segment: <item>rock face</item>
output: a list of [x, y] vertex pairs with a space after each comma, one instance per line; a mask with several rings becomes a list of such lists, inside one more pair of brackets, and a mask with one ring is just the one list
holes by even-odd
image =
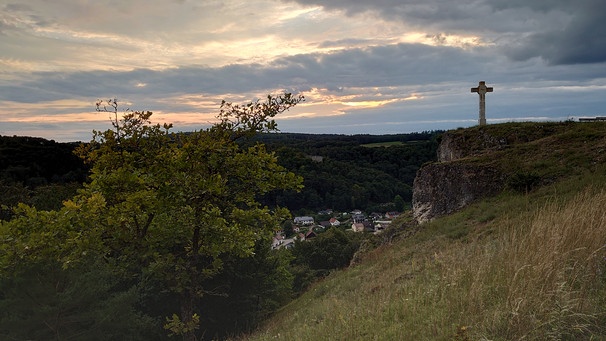
[[[413, 186], [413, 215], [420, 224], [440, 216], [451, 214], [478, 199], [497, 194], [505, 188], [506, 184], [515, 185], [517, 180], [521, 180], [525, 186], [533, 186], [533, 181], [541, 181], [530, 174], [525, 174], [522, 169], [517, 168], [515, 157], [509, 151], [524, 153], [524, 150], [533, 150], [540, 146], [553, 145], [542, 152], [547, 153], [551, 150], [557, 150], [557, 143], [550, 142], [556, 135], [567, 142], [582, 133], [566, 133], [577, 127], [574, 122], [565, 122], [552, 124], [535, 122], [533, 123], [514, 123], [479, 126], [449, 131], [442, 135], [437, 152], [437, 162], [424, 165], [417, 173]], [[510, 159], [499, 160], [506, 155]], [[602, 136], [600, 132], [594, 136]]]
[[438, 162], [444, 162], [456, 160], [467, 156], [468, 152], [465, 150], [463, 148], [464, 141], [460, 139], [455, 138], [452, 134], [445, 133], [442, 137], [439, 145], [437, 150], [437, 154]]
[[487, 151], [502, 150], [512, 143], [508, 138], [500, 136], [494, 136], [487, 133], [485, 129], [477, 129], [471, 133], [467, 130], [465, 134], [461, 134], [456, 131], [443, 134], [437, 152], [438, 162], [443, 162], [457, 160], [463, 158], [480, 154]]
[[499, 170], [493, 168], [454, 162], [445, 162], [429, 164], [419, 170], [415, 179], [413, 187], [413, 215], [418, 222], [422, 223], [454, 212], [482, 197], [496, 194], [503, 189], [505, 181]]
[[471, 136], [471, 142], [469, 136], [454, 133], [444, 133], [437, 152], [438, 162], [425, 165], [417, 173], [413, 186], [413, 194], [412, 203], [413, 215], [419, 224], [435, 218], [453, 213], [480, 198], [497, 194], [505, 187], [505, 176], [497, 169], [483, 165], [479, 165], [463, 160], [468, 157], [480, 154], [488, 150], [498, 150], [506, 147], [507, 140], [486, 136], [482, 133], [478, 134], [483, 136]]

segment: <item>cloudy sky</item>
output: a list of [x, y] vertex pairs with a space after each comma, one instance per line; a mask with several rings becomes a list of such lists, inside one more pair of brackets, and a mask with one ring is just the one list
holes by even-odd
[[20, 135], [39, 136], [60, 141], [90, 141], [92, 129], [103, 130], [110, 128], [107, 114], [94, 112], [96, 100], [117, 97], [121, 109], [152, 110], [156, 122], [172, 122], [179, 131], [201, 129], [212, 123], [222, 100], [240, 104], [285, 91], [304, 95], [307, 101], [277, 118], [279, 130], [286, 132], [356, 134], [387, 134], [473, 126], [478, 122], [478, 95], [469, 91], [482, 79], [495, 90], [487, 96], [487, 123], [527, 120], [563, 120], [585, 116], [606, 116], [606, 16], [602, 0], [223, 0], [0, 0], [0, 135]]

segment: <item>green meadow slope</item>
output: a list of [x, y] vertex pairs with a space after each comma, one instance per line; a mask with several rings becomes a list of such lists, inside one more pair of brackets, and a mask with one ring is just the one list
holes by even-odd
[[[487, 127], [493, 136], [500, 133], [510, 137], [514, 130], [517, 137], [505, 148], [488, 149], [469, 157], [469, 162], [498, 164], [511, 175], [510, 186], [498, 195], [476, 202], [457, 213], [415, 226], [405, 215], [396, 224], [397, 237], [377, 248], [361, 254], [356, 263], [345, 270], [336, 272], [314, 285], [303, 295], [279, 311], [253, 334], [242, 336], [238, 340], [564, 340], [606, 340], [606, 123], [553, 123], [506, 124]], [[455, 131], [471, 146], [480, 127]], [[532, 187], [519, 186], [519, 181], [531, 181]]]

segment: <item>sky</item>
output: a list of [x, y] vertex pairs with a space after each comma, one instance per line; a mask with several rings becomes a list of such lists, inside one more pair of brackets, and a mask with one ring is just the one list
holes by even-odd
[[175, 132], [205, 129], [215, 121], [222, 99], [239, 105], [285, 92], [303, 95], [306, 101], [275, 118], [281, 132], [352, 134], [393, 134], [468, 127], [478, 124], [479, 96], [469, 90], [483, 80], [495, 91], [486, 95], [487, 124], [516, 121], [561, 121], [585, 117], [606, 116], [606, 13], [601, 0], [223, 0], [0, 0], [0, 135], [36, 136], [63, 142], [91, 140], [93, 130], [111, 129], [108, 114], [94, 111], [98, 99], [117, 98], [120, 110], [150, 110], [154, 123], [173, 123]]

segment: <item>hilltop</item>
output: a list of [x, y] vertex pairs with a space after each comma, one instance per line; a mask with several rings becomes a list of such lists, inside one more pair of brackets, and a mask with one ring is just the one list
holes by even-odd
[[[245, 340], [486, 340], [602, 339], [606, 336], [606, 213], [606, 123], [511, 123], [450, 131], [443, 135], [437, 161], [424, 165], [418, 174], [432, 174], [441, 181], [415, 183], [415, 191], [425, 190], [424, 203], [447, 202], [446, 208], [417, 225], [412, 214], [402, 216], [390, 232], [396, 236], [378, 248], [360, 254], [349, 268], [332, 273], [277, 313], [253, 334], [239, 338]], [[471, 191], [461, 183], [472, 185], [487, 181], [493, 184], [488, 191]], [[484, 178], [476, 174], [492, 174]]]
[[564, 122], [562, 123], [511, 123], [455, 130], [443, 134], [437, 153], [437, 162], [425, 165], [417, 175], [414, 182], [413, 208], [415, 219], [422, 222], [454, 212], [477, 199], [497, 194], [507, 188], [524, 192], [556, 182], [565, 177], [604, 163], [606, 143], [603, 137], [605, 127], [600, 123], [587, 123]]

